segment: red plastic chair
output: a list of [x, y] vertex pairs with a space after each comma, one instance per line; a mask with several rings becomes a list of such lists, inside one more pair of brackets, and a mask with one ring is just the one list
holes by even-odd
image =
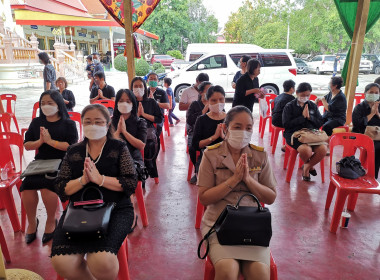
[[0, 132], [10, 132], [11, 115], [8, 113], [2, 113], [4, 114], [0, 114]]
[[363, 93], [355, 93], [355, 97], [353, 98], [355, 98], [355, 102], [354, 107], [360, 103], [361, 103], [361, 101], [365, 99], [365, 94]]
[[108, 108], [111, 108], [113, 111], [115, 107], [115, 101], [113, 100], [107, 99], [103, 99], [101, 100], [97, 100], [93, 103], [96, 104], [101, 104]]
[[32, 119], [33, 119], [37, 117], [37, 111], [39, 108], [39, 102], [36, 102], [33, 106]]
[[[331, 137], [330, 142], [330, 183], [325, 205], [325, 209], [329, 210], [336, 189], [337, 193], [330, 229], [331, 232], [336, 233], [347, 196], [350, 195], [347, 208], [349, 211], [354, 211], [357, 199], [359, 193], [380, 194], [380, 184], [375, 180], [374, 152], [375, 154], [373, 140], [366, 135], [354, 133], [337, 133]], [[342, 178], [336, 173], [332, 172], [333, 161], [332, 163], [334, 148], [338, 145], [343, 145], [343, 157], [355, 155], [356, 151], [359, 150], [361, 155], [360, 159], [363, 166], [367, 167], [367, 174], [354, 180]]]
[[68, 112], [70, 119], [76, 122], [78, 122], [80, 130], [80, 137], [78, 141], [81, 141], [83, 138], [82, 126], [81, 119], [81, 114], [77, 112]]
[[[274, 154], [276, 149], [279, 133], [282, 132], [282, 135], [285, 129], [280, 127], [277, 127], [273, 125], [272, 126], [271, 144], [272, 148], [272, 154]], [[283, 136], [283, 145], [285, 145], [285, 139]]]
[[[215, 269], [211, 261], [207, 255], [205, 262], [204, 279], [205, 280], [214, 280], [215, 276]], [[278, 279], [277, 274], [277, 267], [273, 258], [272, 254], [270, 252], [270, 280], [276, 280]], [[240, 275], [240, 279], [244, 279], [242, 275]]]
[[2, 228], [0, 226], [0, 243], [2, 252], [6, 261], [6, 262], [10, 263], [11, 261], [11, 260], [8, 248], [3, 232]]
[[[15, 124], [17, 132], [20, 133], [20, 132], [17, 120], [15, 115], [16, 103], [17, 96], [14, 94], [1, 94], [0, 97], [1, 100], [5, 100], [6, 102], [6, 112], [11, 115], [10, 116], [13, 120]], [[13, 107], [12, 105], [12, 101], [14, 101], [13, 103]]]
[[[275, 94], [266, 94], [265, 96], [268, 107], [267, 114], [268, 115], [264, 118], [263, 118], [260, 113], [260, 121], [259, 126], [260, 138], [264, 138], [263, 137], [265, 130], [266, 122], [268, 119], [271, 123], [272, 115], [271, 117], [271, 112], [274, 106], [274, 102], [272, 101], [278, 96]], [[271, 125], [270, 127], [270, 132], [271, 130]]]
[[202, 205], [199, 199], [199, 196], [197, 196], [197, 200], [196, 213], [196, 218], [195, 227], [196, 229], [200, 229], [201, 222], [204, 212], [206, 208], [203, 204]]
[[[295, 164], [296, 159], [298, 154], [298, 151], [287, 144], [286, 145], [283, 169], [287, 169], [286, 179], [285, 181], [289, 183], [291, 179]], [[324, 168], [324, 159], [322, 159], [319, 164], [320, 164], [321, 172], [322, 183], [326, 182], [325, 181]], [[302, 161], [300, 158], [299, 167], [303, 166], [302, 165]], [[289, 161], [289, 166], [288, 164]]]
[[23, 143], [22, 137], [18, 133], [8, 132], [0, 133], [0, 140], [1, 164], [2, 168], [6, 163], [12, 163], [13, 159], [12, 150], [10, 149], [11, 145], [17, 146], [19, 151], [19, 171], [16, 172], [15, 165], [8, 173], [8, 180], [2, 181], [0, 189], [0, 198], [8, 213], [14, 232], [17, 232], [21, 230], [21, 228], [17, 212], [14, 201], [12, 190], [13, 186], [17, 186], [19, 191], [22, 181], [20, 180], [20, 176], [22, 169]]
[[[188, 181], [190, 181], [194, 165], [193, 164], [191, 160], [189, 159], [188, 173], [187, 180]], [[196, 154], [196, 158], [197, 160], [200, 155], [200, 151], [197, 151]]]

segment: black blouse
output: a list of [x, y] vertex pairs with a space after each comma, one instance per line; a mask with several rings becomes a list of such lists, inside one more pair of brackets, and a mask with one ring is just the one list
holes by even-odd
[[[154, 99], [146, 97], [144, 97], [142, 101], [137, 101], [140, 102], [141, 102], [144, 109], [144, 112], [150, 115], [154, 116], [154, 123], [158, 123], [158, 124], [162, 123], [163, 119], [163, 115], [158, 104]], [[146, 119], [147, 125], [148, 128], [153, 127], [153, 122], [149, 121], [151, 120]]]
[[64, 89], [62, 93], [62, 97], [70, 103], [66, 104], [65, 104], [68, 111], [73, 111], [73, 107], [75, 107], [75, 103], [76, 104], [74, 95], [72, 91], [65, 89]]
[[[362, 101], [362, 102], [355, 106], [354, 110], [352, 115], [353, 129], [352, 131], [356, 133], [364, 133], [367, 126], [380, 126], [380, 119], [377, 115], [373, 116], [371, 120], [369, 122], [367, 117], [371, 112], [371, 108], [366, 100]], [[380, 111], [379, 109], [378, 107], [378, 111]]]
[[[298, 100], [296, 99], [287, 104], [283, 110], [282, 119], [285, 130], [283, 135], [291, 135], [295, 132], [303, 128], [315, 129], [319, 129], [323, 124], [321, 115], [316, 104], [313, 102], [306, 102], [302, 107], [298, 104]], [[308, 104], [310, 119], [305, 118], [302, 114], [304, 108], [306, 104]]]
[[[69, 119], [61, 119], [55, 122], [51, 122], [47, 121], [45, 117], [38, 117], [33, 119], [25, 135], [24, 143], [32, 141], [36, 141], [40, 139], [40, 127], [44, 127], [48, 130], [50, 135], [52, 139], [61, 142], [66, 142], [71, 145], [78, 141], [78, 135], [77, 128], [75, 122]], [[35, 159], [61, 159], [65, 156], [66, 151], [59, 150], [45, 143], [38, 148], [38, 152], [35, 157]]]
[[291, 101], [295, 99], [295, 97], [286, 93], [282, 93], [274, 99], [274, 107], [272, 111], [272, 124], [277, 127], [283, 127], [282, 116], [283, 111], [285, 106]]
[[[114, 139], [108, 139], [104, 147], [96, 166], [100, 174], [103, 175], [117, 178], [123, 188], [123, 192], [113, 191], [90, 182], [82, 189], [70, 196], [65, 195], [65, 189], [68, 182], [83, 176], [84, 163], [86, 155], [86, 141], [83, 141], [74, 145], [70, 146], [62, 162], [61, 168], [57, 176], [55, 187], [57, 193], [64, 202], [68, 199], [73, 202], [81, 200], [81, 196], [85, 188], [91, 186], [97, 187], [102, 192], [104, 202], [116, 202], [118, 207], [123, 206], [130, 206], [131, 202], [129, 196], [133, 194], [137, 185], [137, 176], [135, 171], [133, 162], [128, 149], [124, 142]], [[98, 198], [98, 193], [88, 191], [88, 198], [86, 194], [85, 200], [96, 199]]]
[[252, 89], [259, 88], [259, 81], [257, 77], [252, 80], [248, 72], [243, 75], [237, 80], [236, 85], [234, 97], [232, 107], [234, 107], [238, 105], [242, 105], [246, 107], [252, 111], [254, 103], [257, 102], [257, 98], [253, 95], [255, 94], [250, 94], [246, 96], [246, 91]]
[[[195, 124], [193, 137], [192, 142], [192, 147], [196, 150], [200, 150], [199, 143], [203, 140], [209, 138], [214, 135], [218, 124], [223, 123], [225, 119], [217, 120], [212, 119], [206, 114], [205, 114], [198, 117]], [[208, 145], [212, 145], [220, 142], [224, 140], [223, 139], [219, 137], [219, 138], [215, 140], [211, 143]]]
[[345, 96], [343, 92], [341, 90], [333, 99], [332, 97], [332, 93], [330, 92], [326, 95], [324, 96], [328, 104], [328, 109], [329, 111], [326, 110], [323, 115], [323, 118], [324, 122], [331, 120], [339, 120], [343, 125], [346, 121], [347, 101]]
[[200, 96], [197, 101], [193, 101], [189, 107], [189, 108], [186, 113], [186, 122], [188, 126], [188, 130], [187, 132], [191, 134], [194, 130], [194, 126], [198, 117], [202, 115], [202, 110], [203, 110], [205, 106], [201, 100], [202, 97]]

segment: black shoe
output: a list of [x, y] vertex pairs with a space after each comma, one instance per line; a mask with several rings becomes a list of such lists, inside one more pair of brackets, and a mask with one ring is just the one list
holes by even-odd
[[302, 174], [302, 179], [303, 181], [310, 182], [311, 180], [310, 176], [303, 176]]
[[197, 177], [195, 174], [190, 180], [190, 184], [196, 184], [197, 182]]
[[[54, 228], [53, 232], [49, 233], [44, 233], [42, 238], [42, 242], [43, 244], [48, 242], [52, 239], [54, 235], [55, 230]], [[56, 228], [57, 226], [58, 221], [56, 220], [55, 219]]]
[[25, 235], [25, 240], [26, 244], [30, 244], [31, 243], [36, 239], [36, 235], [39, 223], [39, 221], [37, 217], [36, 227], [36, 231], [34, 233], [28, 234]]
[[310, 175], [315, 176], [317, 176], [317, 171], [314, 169], [309, 171]]
[[131, 228], [130, 234], [131, 233], [132, 233], [136, 227], [137, 226], [138, 216], [137, 214], [133, 225]]

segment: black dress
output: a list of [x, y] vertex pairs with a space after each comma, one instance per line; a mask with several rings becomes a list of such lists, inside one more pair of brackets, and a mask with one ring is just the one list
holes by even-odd
[[234, 96], [232, 106], [233, 107], [240, 105], [242, 105], [246, 107], [252, 111], [253, 109], [254, 103], [258, 101], [254, 94], [250, 94], [246, 96], [246, 91], [249, 90], [259, 88], [259, 82], [258, 77], [256, 77], [252, 80], [247, 71], [246, 73], [239, 78], [236, 83], [235, 93]]
[[[65, 188], [68, 182], [82, 176], [84, 163], [86, 154], [86, 142], [83, 141], [70, 147], [64, 159], [57, 179], [55, 187], [62, 201], [69, 200], [73, 202], [81, 200], [81, 195], [86, 187], [92, 186], [99, 188], [103, 195], [104, 202], [115, 202], [117, 203], [112, 213], [108, 229], [108, 234], [106, 238], [100, 239], [91, 239], [69, 240], [65, 237], [65, 233], [62, 229], [63, 222], [65, 217], [66, 211], [63, 212], [54, 234], [51, 255], [83, 254], [106, 251], [116, 255], [124, 240], [130, 231], [134, 217], [134, 211], [130, 199], [130, 195], [134, 193], [137, 183], [137, 178], [131, 156], [125, 143], [121, 141], [113, 139], [108, 139], [103, 149], [102, 155], [96, 165], [99, 173], [103, 175], [117, 178], [123, 188], [123, 192], [116, 192], [103, 187], [99, 187], [93, 183], [89, 183], [83, 188], [69, 197], [65, 195]], [[94, 199], [99, 197], [90, 195], [85, 199]]]
[[323, 115], [323, 122], [324, 124], [322, 129], [327, 133], [327, 135], [331, 136], [334, 128], [345, 125], [346, 119], [347, 102], [344, 94], [341, 90], [333, 99], [331, 92], [324, 96], [326, 101], [328, 104], [328, 111], [326, 110]]
[[62, 93], [61, 93], [63, 98], [69, 102], [68, 104], [64, 104], [66, 105], [67, 111], [73, 111], [73, 108], [76, 104], [74, 95], [72, 91], [65, 89], [64, 89]]
[[[52, 139], [61, 142], [66, 142], [71, 145], [78, 141], [78, 134], [75, 122], [69, 119], [61, 119], [55, 122], [48, 122], [45, 117], [38, 117], [33, 119], [25, 135], [24, 143], [32, 141], [37, 141], [40, 137], [40, 127], [45, 127], [49, 132]], [[36, 190], [45, 188], [54, 191], [54, 180], [46, 179], [44, 175], [33, 175], [25, 178], [22, 183], [20, 191], [27, 190]], [[66, 152], [57, 149], [45, 143], [38, 148], [35, 159], [63, 159]]]

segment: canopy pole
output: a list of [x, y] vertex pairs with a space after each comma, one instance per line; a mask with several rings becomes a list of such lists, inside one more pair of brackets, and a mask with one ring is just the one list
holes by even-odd
[[110, 45], [111, 57], [112, 69], [115, 69], [114, 64], [114, 50], [113, 35], [113, 31], [111, 25], [109, 28], [110, 41]]
[[351, 46], [351, 50], [347, 75], [345, 93], [348, 101], [346, 123], [347, 125], [351, 124], [352, 120], [352, 115], [353, 105], [355, 98], [355, 93], [356, 89], [360, 63], [366, 31], [367, 22], [370, 4], [370, 0], [358, 0], [358, 4], [354, 31]]
[[130, 83], [135, 76], [134, 52], [134, 42], [132, 36], [133, 36], [132, 21], [132, 4], [131, 6], [132, 1], [128, 0], [123, 0], [124, 6], [124, 17], [125, 37], [126, 49], [127, 59], [127, 63], [128, 83], [130, 87]]

